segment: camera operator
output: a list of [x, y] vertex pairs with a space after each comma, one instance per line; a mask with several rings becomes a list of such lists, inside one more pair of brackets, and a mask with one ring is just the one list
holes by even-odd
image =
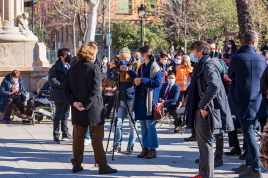
[[[119, 88], [121, 93], [119, 96], [120, 100], [117, 116], [117, 126], [115, 145], [115, 149], [114, 147], [115, 152], [121, 152], [122, 132], [122, 126], [127, 109], [123, 98], [121, 94], [125, 97], [127, 104], [130, 109], [131, 106], [133, 97], [135, 92], [133, 82], [134, 78], [132, 78], [129, 74], [130, 71], [134, 71], [136, 74], [140, 65], [140, 60], [136, 59], [135, 57], [131, 56], [130, 51], [128, 48], [124, 47], [125, 48], [121, 49], [119, 53], [120, 59], [113, 60], [110, 65], [107, 71], [107, 78], [109, 79], [113, 79], [116, 73], [120, 73], [118, 72], [121, 71], [120, 76], [120, 84]], [[125, 154], [132, 154], [135, 141], [137, 136], [133, 125], [130, 116], [128, 116], [129, 118], [130, 133], [127, 150], [126, 150]], [[132, 113], [133, 117], [134, 119], [134, 113]], [[135, 123], [135, 127], [137, 127], [136, 125]]]

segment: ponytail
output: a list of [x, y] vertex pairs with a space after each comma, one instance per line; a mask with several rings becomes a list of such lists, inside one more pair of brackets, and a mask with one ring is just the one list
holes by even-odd
[[148, 57], [150, 61], [155, 61], [155, 57], [153, 55], [149, 55]]

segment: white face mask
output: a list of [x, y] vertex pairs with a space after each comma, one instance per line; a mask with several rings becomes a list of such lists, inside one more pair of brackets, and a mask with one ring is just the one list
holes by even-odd
[[178, 60], [178, 59], [174, 62], [177, 64], [181, 64], [181, 60]]
[[144, 60], [144, 59], [141, 55], [140, 53], [139, 56], [140, 57], [138, 57], [141, 62], [145, 61]]
[[163, 65], [166, 65], [167, 64], [167, 60], [163, 60]]
[[18, 82], [19, 78], [12, 78], [12, 79], [16, 84]]
[[107, 60], [103, 60], [104, 63], [107, 64]]
[[232, 46], [233, 45], [228, 45], [228, 48], [231, 48]]
[[171, 53], [175, 52], [173, 51], [175, 50], [170, 50]]

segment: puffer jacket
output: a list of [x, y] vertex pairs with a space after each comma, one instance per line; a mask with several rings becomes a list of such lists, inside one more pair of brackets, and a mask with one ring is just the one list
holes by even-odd
[[221, 80], [221, 73], [223, 69], [221, 64], [217, 58], [208, 58], [200, 68], [198, 72], [197, 77], [198, 91], [201, 99], [199, 103], [198, 108], [209, 111], [208, 120], [209, 118], [210, 129], [212, 133], [217, 134], [223, 131], [229, 132], [235, 129], [234, 127], [230, 109], [226, 94], [225, 89]]
[[[120, 75], [120, 91], [123, 91], [124, 96], [127, 101], [132, 101], [135, 91], [133, 81], [135, 79], [130, 76], [132, 75], [129, 75], [130, 71], [134, 71], [137, 75], [138, 70], [140, 66], [140, 60], [137, 59], [133, 56], [131, 56], [129, 63], [129, 70], [125, 72], [121, 72]], [[108, 68], [107, 71], [107, 78], [109, 79], [113, 79], [115, 75], [115, 71], [113, 67], [113, 69]], [[125, 101], [124, 100], [121, 96], [120, 99], [121, 101]]]

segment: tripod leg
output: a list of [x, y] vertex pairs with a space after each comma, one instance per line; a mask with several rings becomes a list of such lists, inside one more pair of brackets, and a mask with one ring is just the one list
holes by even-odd
[[115, 109], [117, 104], [117, 100], [114, 101], [113, 115], [110, 125], [110, 130], [108, 138], [106, 150], [106, 154], [107, 154], [109, 143], [110, 138], [111, 134], [111, 132], [114, 120], [115, 113]]
[[116, 101], [117, 105], [116, 103], [116, 111], [117, 115], [116, 113], [115, 125], [114, 138], [113, 147], [112, 160], [114, 160], [114, 154], [115, 142], [117, 127], [118, 113], [119, 104], [120, 100], [119, 102], [119, 91], [117, 91], [117, 96], [116, 94], [117, 98], [116, 96], [117, 103]]
[[129, 115], [131, 120], [136, 133], [140, 143], [140, 144], [142, 148], [142, 143], [139, 137], [139, 135], [136, 127], [135, 126], [135, 122], [133, 118], [127, 103], [124, 95], [122, 94], [124, 101], [128, 112], [128, 116]]

